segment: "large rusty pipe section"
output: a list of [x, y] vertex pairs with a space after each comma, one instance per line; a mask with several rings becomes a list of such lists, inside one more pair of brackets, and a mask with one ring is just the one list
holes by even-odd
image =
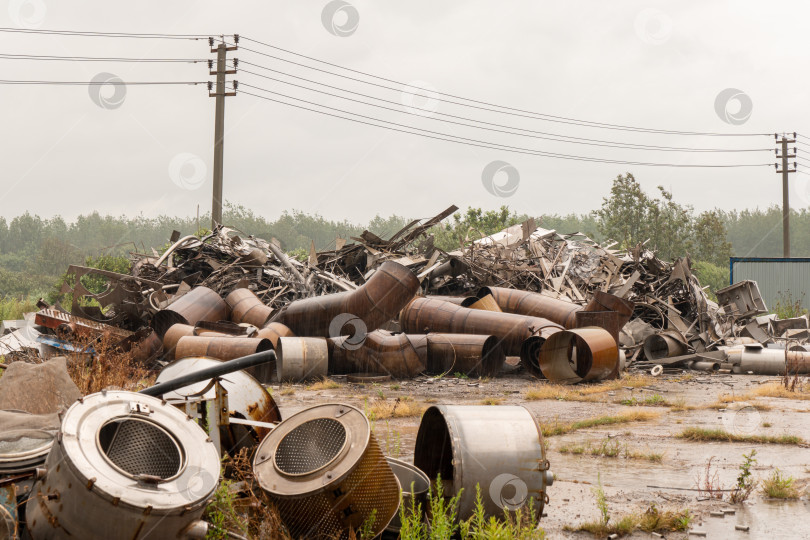
[[214, 322], [228, 319], [229, 309], [224, 300], [214, 291], [206, 287], [200, 286], [194, 288], [173, 302], [166, 308], [162, 309], [155, 314], [153, 322], [153, 327], [161, 340], [173, 324], [194, 325], [200, 321], [210, 321]]
[[499, 287], [482, 287], [477, 294], [477, 298], [484, 298], [490, 295], [500, 309], [505, 312], [543, 318], [569, 329], [575, 327], [576, 312], [583, 310], [583, 306], [564, 300], [556, 299], [539, 293]]
[[290, 328], [283, 324], [276, 322], [272, 322], [260, 329], [256, 335], [256, 337], [270, 340], [274, 348], [277, 346], [279, 338], [284, 337], [295, 337], [295, 335]]
[[400, 315], [400, 321], [403, 331], [410, 333], [445, 333], [493, 335], [500, 341], [505, 354], [509, 356], [520, 356], [527, 363], [533, 358], [535, 363], [541, 346], [548, 337], [562, 330], [561, 326], [546, 319], [516, 314], [472, 309], [439, 300], [427, 298], [416, 298], [403, 309]]
[[607, 330], [595, 326], [563, 331], [550, 336], [542, 347], [539, 358], [539, 365], [525, 364], [530, 371], [535, 371], [538, 367], [548, 381], [565, 384], [574, 384], [584, 381], [596, 381], [606, 379], [616, 368], [619, 358], [617, 343]]
[[373, 331], [386, 322], [396, 317], [399, 312], [413, 297], [419, 289], [419, 281], [413, 272], [398, 263], [387, 261], [381, 265], [365, 284], [356, 290], [293, 301], [276, 321], [282, 323], [291, 329], [296, 335], [305, 336], [335, 337], [329, 330], [339, 315], [347, 314], [361, 319], [367, 332]]
[[266, 325], [273, 312], [272, 308], [264, 304], [253, 291], [244, 288], [234, 290], [225, 297], [225, 301], [231, 310], [231, 321], [235, 323], [247, 323], [260, 328]]
[[[209, 336], [185, 336], [180, 338], [175, 350], [175, 358], [180, 359], [190, 357], [207, 357], [225, 361], [273, 349], [272, 343], [267, 339], [234, 337]], [[252, 375], [261, 383], [267, 384], [271, 382], [275, 366], [269, 363], [245, 370]]]
[[651, 361], [679, 356], [686, 354], [688, 347], [684, 340], [678, 332], [669, 330], [665, 330], [656, 334], [651, 335], [646, 338], [643, 343], [644, 356]]
[[499, 339], [492, 335], [470, 334], [427, 334], [427, 362], [426, 371], [430, 374], [455, 373], [462, 373], [471, 377], [491, 377], [497, 375], [505, 361], [505, 354]]

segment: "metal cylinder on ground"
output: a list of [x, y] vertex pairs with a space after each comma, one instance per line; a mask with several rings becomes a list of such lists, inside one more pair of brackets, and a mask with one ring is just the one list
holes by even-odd
[[[620, 332], [619, 319], [619, 313], [614, 311], [578, 311], [575, 317], [575, 326], [578, 328], [595, 326], [607, 330], [618, 345]], [[605, 379], [618, 379], [620, 372], [624, 369], [626, 359], [623, 352], [620, 348], [619, 353], [619, 362], [617, 362], [616, 367]]]
[[323, 404], [301, 411], [282, 422], [265, 438], [257, 449], [253, 463], [254, 477], [267, 497], [276, 507], [285, 526], [294, 538], [349, 538], [350, 530], [359, 531], [365, 524], [372, 538], [382, 532], [388, 525], [398, 510], [400, 485], [384, 456], [364, 414], [355, 407], [341, 404]]
[[546, 489], [554, 482], [546, 457], [540, 430], [533, 416], [526, 408], [519, 406], [483, 406], [437, 405], [429, 408], [423, 416], [418, 430], [414, 452], [414, 464], [434, 482], [441, 475], [444, 496], [454, 496], [462, 490], [458, 508], [458, 519], [470, 519], [475, 509], [477, 485], [481, 492], [481, 498], [486, 516], [502, 517], [505, 511], [513, 512], [521, 508], [524, 513], [531, 507], [537, 519], [541, 517], [547, 498]]
[[174, 301], [166, 308], [162, 309], [154, 315], [153, 326], [161, 340], [173, 324], [195, 325], [198, 321], [216, 321], [228, 319], [229, 309], [224, 300], [215, 292], [207, 287], [197, 286]]
[[539, 366], [545, 378], [553, 382], [565, 384], [573, 384], [584, 381], [596, 381], [605, 379], [614, 371], [619, 360], [618, 347], [615, 341], [608, 331], [597, 327], [588, 327], [563, 331], [553, 335], [546, 340], [539, 354]]
[[273, 310], [262, 302], [254, 292], [246, 288], [240, 288], [234, 290], [225, 297], [225, 301], [228, 305], [231, 311], [231, 321], [237, 323], [248, 323], [260, 328], [264, 326], [273, 314]]
[[427, 364], [426, 371], [430, 374], [453, 373], [460, 373], [472, 377], [491, 377], [497, 375], [505, 361], [505, 354], [498, 339], [494, 336], [471, 334], [442, 334], [432, 333], [427, 335]]
[[275, 350], [277, 355], [276, 366], [278, 382], [298, 382], [325, 377], [328, 372], [328, 349], [327, 340], [323, 338], [281, 337]]
[[687, 363], [686, 366], [690, 369], [700, 371], [710, 371], [714, 372], [719, 370], [721, 368], [721, 364], [719, 362], [705, 361], [693, 361]]
[[651, 361], [683, 355], [687, 353], [688, 347], [683, 337], [677, 331], [671, 330], [665, 330], [649, 336], [643, 341], [644, 356]]
[[[427, 506], [427, 497], [430, 486], [430, 480], [425, 473], [414, 465], [405, 462], [391, 457], [385, 457], [388, 463], [400, 484], [401, 488], [401, 506], [407, 515], [418, 510], [421, 506], [421, 512], [425, 513]], [[385, 530], [388, 532], [399, 533], [401, 528], [401, 522], [398, 512]]]
[[430, 298], [416, 298], [403, 309], [400, 315], [400, 321], [403, 331], [410, 333], [452, 333], [494, 335], [500, 340], [506, 355], [526, 357], [526, 362], [549, 336], [562, 330], [561, 326], [545, 319], [530, 316], [473, 309]]
[[142, 538], [150, 531], [160, 538], [187, 538], [207, 528], [200, 521], [206, 505], [218, 485], [220, 470], [220, 456], [205, 432], [183, 413], [160, 399], [131, 392], [110, 391], [90, 395], [73, 404], [63, 416], [60, 434], [46, 461], [47, 474], [35, 484], [26, 506], [26, 521], [32, 537], [38, 540], [73, 538]]
[[573, 328], [575, 324], [575, 314], [583, 309], [581, 305], [565, 300], [554, 298], [540, 293], [499, 287], [483, 287], [476, 292], [479, 298], [491, 297], [504, 312], [519, 314], [543, 318], [568, 328]]
[[[225, 361], [272, 349], [272, 343], [266, 339], [214, 336], [212, 337], [206, 336], [184, 336], [178, 340], [174, 356], [179, 359], [189, 357], [208, 357]], [[260, 383], [269, 384], [272, 380], [275, 369], [274, 363], [267, 363], [260, 366], [249, 368], [246, 371], [255, 377]]]

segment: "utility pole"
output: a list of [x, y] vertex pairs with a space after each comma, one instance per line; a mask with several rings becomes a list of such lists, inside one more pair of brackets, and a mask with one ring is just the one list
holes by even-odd
[[790, 258], [790, 238], [789, 215], [790, 210], [789, 205], [789, 174], [796, 172], [796, 161], [793, 165], [793, 169], [789, 168], [788, 158], [796, 158], [795, 147], [792, 155], [789, 154], [788, 144], [795, 143], [796, 133], [793, 133], [793, 138], [789, 139], [783, 135], [781, 139], [775, 134], [776, 141], [781, 147], [781, 156], [777, 148], [776, 154], [777, 158], [781, 158], [781, 170], [779, 170], [779, 164], [776, 164], [776, 172], [782, 174], [783, 203], [782, 202], [783, 226], [783, 258]]
[[209, 59], [209, 67], [210, 75], [216, 75], [216, 90], [211, 94], [212, 84], [209, 80], [209, 97], [215, 97], [215, 129], [214, 152], [213, 188], [212, 203], [212, 230], [218, 224], [222, 223], [223, 171], [224, 145], [225, 97], [235, 96], [238, 83], [235, 80], [233, 84], [234, 92], [225, 92], [226, 75], [236, 73], [237, 60], [234, 58], [234, 69], [228, 70], [226, 66], [227, 52], [237, 50], [238, 40], [238, 35], [234, 35], [234, 46], [227, 46], [224, 41], [214, 48], [214, 38], [208, 38], [212, 53], [217, 52], [216, 71], [212, 71], [213, 62]]

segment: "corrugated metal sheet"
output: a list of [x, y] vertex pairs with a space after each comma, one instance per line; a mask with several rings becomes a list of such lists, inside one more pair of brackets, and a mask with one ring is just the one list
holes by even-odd
[[782, 258], [736, 258], [732, 257], [730, 262], [731, 284], [746, 280], [752, 280], [756, 281], [764, 301], [768, 309], [773, 309], [780, 297], [789, 293], [794, 301], [800, 300], [804, 308], [810, 307], [810, 259], [806, 258], [786, 259]]

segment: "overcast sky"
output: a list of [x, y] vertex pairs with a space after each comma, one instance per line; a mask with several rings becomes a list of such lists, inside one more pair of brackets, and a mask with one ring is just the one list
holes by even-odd
[[[752, 133], [796, 132], [810, 134], [806, 109], [809, 76], [805, 70], [810, 37], [806, 29], [810, 6], [807, 2], [669, 2], [411, 1], [407, 2], [251, 1], [230, 2], [190, 0], [123, 2], [96, 1], [6, 0], [1, 15], [5, 27], [113, 32], [204, 34], [234, 33], [363, 72], [435, 91], [524, 110], [596, 122], [691, 132]], [[447, 142], [360, 124], [240, 94], [226, 99], [225, 197], [271, 219], [291, 209], [364, 223], [375, 215], [430, 216], [451, 204], [495, 208], [503, 204], [528, 214], [586, 212], [599, 206], [615, 175], [630, 171], [650, 193], [660, 184], [673, 191], [677, 201], [699, 209], [763, 207], [781, 203], [781, 177], [770, 167], [723, 169], [671, 168], [565, 160]], [[131, 86], [101, 88], [101, 99], [83, 86], [2, 86], [2, 171], [0, 214], [8, 219], [27, 210], [47, 218], [59, 213], [67, 219], [95, 210], [115, 215], [190, 215], [211, 208], [214, 103], [205, 86]], [[576, 156], [663, 163], [750, 164], [774, 163], [774, 152], [698, 154], [567, 144], [437, 122], [440, 112], [526, 130], [625, 143], [702, 148], [774, 148], [773, 137], [692, 137], [597, 129], [464, 107], [403, 92], [402, 86], [335, 68], [242, 40], [242, 47], [395, 88], [388, 90], [320, 72], [241, 49], [229, 57], [401, 104], [355, 98], [417, 113], [408, 115], [352, 102], [241, 73], [228, 78], [319, 104], [458, 137]], [[3, 54], [160, 58], [213, 58], [205, 41], [94, 38], [0, 32]], [[2, 59], [3, 79], [85, 81], [107, 72], [125, 81], [211, 81], [206, 64], [60, 62]], [[792, 174], [792, 206], [810, 207], [810, 176]], [[352, 96], [242, 63], [241, 68], [347, 96]], [[487, 190], [482, 178], [495, 169], [494, 186]], [[243, 85], [245, 91], [282, 99]], [[722, 95], [742, 94], [726, 103]]]

